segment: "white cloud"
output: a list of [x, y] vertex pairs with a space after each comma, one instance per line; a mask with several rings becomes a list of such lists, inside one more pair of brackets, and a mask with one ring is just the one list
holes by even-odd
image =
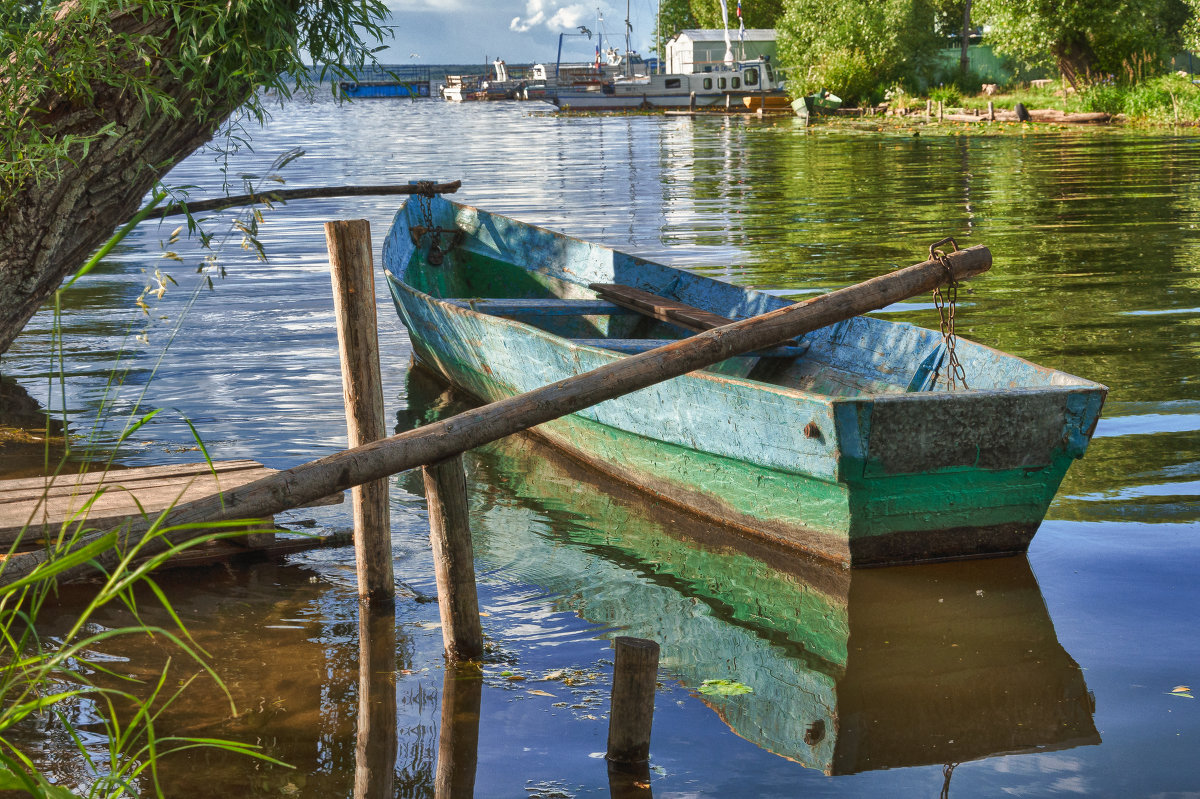
[[[512, 18], [510, 29], [517, 32], [526, 32], [539, 25], [544, 25], [547, 29], [557, 32], [574, 30], [582, 25], [595, 26], [595, 7], [582, 3], [575, 3], [561, 6], [550, 0], [527, 0], [524, 15]], [[600, 5], [602, 13], [610, 10], [605, 3]]]

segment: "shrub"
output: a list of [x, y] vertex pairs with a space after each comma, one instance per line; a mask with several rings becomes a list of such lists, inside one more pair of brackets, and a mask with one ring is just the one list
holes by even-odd
[[1089, 112], [1099, 112], [1113, 114], [1125, 113], [1125, 105], [1127, 93], [1127, 89], [1109, 81], [1091, 85], [1078, 95], [1081, 110]]
[[945, 106], [956, 106], [961, 105], [962, 99], [958, 87], [953, 84], [935, 87], [929, 89], [929, 99], [936, 103], [940, 102]]

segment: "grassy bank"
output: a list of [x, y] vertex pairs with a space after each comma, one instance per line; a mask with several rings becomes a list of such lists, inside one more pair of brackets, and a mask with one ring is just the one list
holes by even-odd
[[942, 102], [945, 108], [955, 107], [973, 111], [986, 109], [990, 101], [997, 110], [1013, 110], [1019, 102], [1029, 109], [1056, 109], [1068, 113], [1106, 113], [1120, 118], [1123, 123], [1136, 126], [1171, 126], [1200, 124], [1200, 86], [1193, 82], [1193, 76], [1171, 73], [1135, 81], [1110, 78], [1094, 82], [1081, 91], [1075, 91], [1056, 82], [1040, 87], [1021, 87], [990, 96], [981, 93], [965, 94], [952, 85], [935, 88], [924, 97], [907, 99], [909, 105], [924, 105], [925, 99]]

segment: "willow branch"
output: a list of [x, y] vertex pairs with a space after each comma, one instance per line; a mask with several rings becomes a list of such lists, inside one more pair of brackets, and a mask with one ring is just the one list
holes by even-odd
[[290, 200], [353, 196], [375, 196], [432, 193], [454, 193], [461, 187], [461, 179], [449, 183], [428, 185], [424, 184], [328, 187], [272, 190], [195, 202], [183, 202], [173, 203], [165, 207], [162, 217], [186, 213], [197, 214], [260, 203], [283, 202]]

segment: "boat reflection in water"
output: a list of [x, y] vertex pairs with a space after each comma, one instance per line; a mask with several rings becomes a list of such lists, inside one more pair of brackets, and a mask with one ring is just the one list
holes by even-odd
[[[931, 565], [851, 570], [831, 567], [697, 519], [584, 467], [531, 436], [514, 436], [472, 452], [467, 460], [477, 561], [481, 567], [539, 585], [558, 596], [561, 609], [661, 644], [663, 670], [697, 692], [706, 680], [730, 680], [749, 686], [753, 692], [722, 697], [698, 693], [736, 734], [776, 754], [833, 775], [907, 766], [957, 763], [1002, 754], [1042, 752], [1101, 742], [1093, 720], [1094, 704], [1078, 665], [1059, 643], [1034, 576], [1025, 556]], [[415, 367], [408, 377], [409, 410], [401, 413], [400, 427], [409, 427], [462, 408], [436, 376]]]

